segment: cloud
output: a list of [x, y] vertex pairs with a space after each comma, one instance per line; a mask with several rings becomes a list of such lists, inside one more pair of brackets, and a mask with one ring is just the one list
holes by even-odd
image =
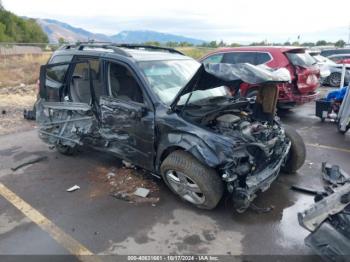
[[[98, 2], [90, 0], [65, 0], [55, 1], [39, 0], [24, 1], [20, 0], [3, 0], [5, 7], [20, 15], [35, 17], [56, 19], [97, 33], [116, 34], [123, 30], [151, 30], [188, 36], [206, 40], [223, 40], [229, 42], [246, 42], [267, 40], [276, 42], [295, 41], [298, 35], [302, 36], [301, 41], [312, 41], [322, 38], [331, 41], [342, 39], [347, 40], [348, 34], [347, 27], [350, 21], [348, 10], [350, 10], [350, 0], [338, 0], [336, 5], [313, 0], [294, 0], [293, 2], [285, 0], [276, 1], [272, 0], [223, 0], [217, 3], [195, 0], [179, 0], [171, 3], [161, 0], [135, 1], [137, 0], [117, 1], [98, 0]], [[330, 6], [336, 8], [336, 10], [330, 10]]]

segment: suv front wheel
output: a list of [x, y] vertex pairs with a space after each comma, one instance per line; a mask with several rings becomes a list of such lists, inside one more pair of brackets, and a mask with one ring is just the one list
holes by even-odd
[[216, 172], [216, 171], [202, 164], [190, 154], [184, 151], [179, 150], [173, 152], [165, 158], [161, 166], [161, 173], [165, 182], [170, 189], [182, 199], [202, 209], [214, 209], [223, 195], [223, 182]]

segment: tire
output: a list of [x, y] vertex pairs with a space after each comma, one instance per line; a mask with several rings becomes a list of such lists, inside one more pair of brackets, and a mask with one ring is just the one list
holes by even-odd
[[297, 133], [295, 129], [290, 126], [286, 125], [284, 125], [285, 132], [286, 136], [290, 139], [291, 143], [291, 146], [290, 151], [287, 157], [287, 160], [285, 164], [281, 169], [284, 173], [296, 173], [297, 170], [304, 164], [306, 157], [306, 149], [305, 144], [301, 136]]
[[71, 147], [72, 146], [67, 146], [59, 144], [55, 144], [57, 145], [55, 146], [58, 152], [64, 155], [70, 156], [76, 154], [77, 152], [77, 146]]
[[[168, 155], [162, 163], [160, 168], [163, 179], [172, 192], [178, 195], [183, 200], [192, 204], [201, 209], [211, 209], [215, 208], [222, 197], [223, 193], [223, 182], [215, 170], [201, 163], [194, 157], [185, 151], [177, 150]], [[177, 189], [175, 187], [182, 188], [175, 185], [182, 185], [186, 184], [186, 189]], [[199, 189], [200, 193], [196, 193], [192, 192], [192, 188]], [[179, 191], [191, 191], [190, 193], [184, 193], [180, 194]], [[200, 201], [193, 201], [189, 200], [191, 197], [195, 199], [195, 200], [200, 199]], [[176, 177], [178, 181], [174, 182]], [[191, 187], [191, 190], [187, 189]], [[191, 196], [195, 195], [196, 197]]]
[[331, 87], [339, 87], [341, 82], [341, 74], [339, 73], [332, 73], [328, 78], [328, 82]]

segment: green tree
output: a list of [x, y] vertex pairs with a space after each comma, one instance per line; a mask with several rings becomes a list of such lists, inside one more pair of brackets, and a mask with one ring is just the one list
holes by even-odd
[[301, 46], [306, 47], [311, 47], [315, 46], [315, 43], [313, 42], [303, 42], [301, 45]]
[[160, 46], [160, 43], [156, 41], [149, 41], [142, 43], [145, 45], [157, 46]]
[[292, 46], [300, 46], [300, 43], [298, 41], [294, 41], [292, 44]]
[[241, 45], [237, 43], [232, 43], [231, 42], [230, 47], [240, 47]]
[[48, 38], [41, 28], [34, 19], [24, 19], [6, 10], [1, 5], [0, 12], [0, 42], [24, 42], [31, 43], [35, 42], [46, 43], [48, 42]]
[[316, 46], [324, 46], [328, 44], [327, 41], [323, 40], [319, 40], [316, 42]]
[[346, 42], [345, 41], [341, 39], [342, 40], [337, 40], [339, 41], [335, 42], [335, 46], [337, 47], [341, 47], [341, 48], [345, 46]]
[[62, 37], [61, 36], [58, 40], [59, 45], [63, 45], [63, 44], [67, 43], [65, 39]]

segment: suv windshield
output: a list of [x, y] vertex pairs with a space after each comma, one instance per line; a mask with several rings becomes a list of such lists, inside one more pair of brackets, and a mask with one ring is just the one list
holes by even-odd
[[307, 67], [311, 66], [315, 64], [316, 64], [315, 59], [311, 58], [313, 57], [307, 53], [286, 53], [287, 56], [289, 60], [292, 64], [296, 66]]
[[138, 63], [139, 66], [150, 86], [153, 90], [164, 103], [169, 104], [172, 102], [180, 90], [188, 83], [197, 71], [201, 64], [196, 61], [188, 59], [189, 60], [175, 60], [153, 61], [143, 61]]

